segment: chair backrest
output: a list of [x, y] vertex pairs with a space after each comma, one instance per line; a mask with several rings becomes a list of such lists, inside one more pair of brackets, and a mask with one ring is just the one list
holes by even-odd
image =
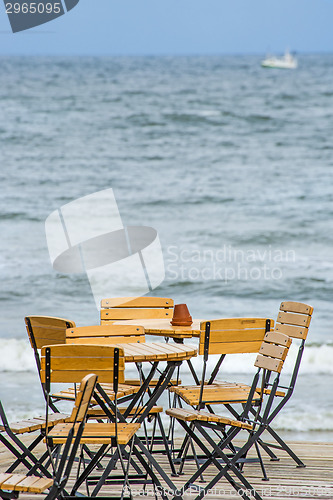
[[[280, 308], [274, 330], [266, 334], [258, 356], [256, 360], [256, 366], [264, 368], [270, 367], [271, 371], [276, 371], [280, 373], [287, 353], [284, 348], [289, 348], [292, 338], [301, 340], [289, 382], [289, 386], [283, 386], [287, 390], [279, 403], [275, 409], [273, 414], [277, 414], [286, 403], [293, 393], [295, 386], [304, 349], [304, 346], [313, 312], [313, 307], [307, 304], [289, 301], [284, 301], [280, 304]], [[269, 385], [266, 379], [266, 387]], [[268, 347], [267, 343], [271, 344]]]
[[58, 344], [66, 343], [66, 328], [73, 328], [76, 326], [74, 322], [70, 320], [56, 317], [44, 316], [32, 316], [25, 317], [25, 323], [30, 343], [34, 351], [35, 360], [37, 365], [38, 372], [40, 375], [41, 365], [39, 350], [46, 345]]
[[[95, 373], [98, 377], [99, 383], [113, 383], [114, 371], [114, 353], [116, 348], [112, 346], [90, 345], [76, 345], [62, 344], [43, 347], [41, 353], [41, 381], [45, 385], [47, 393], [49, 391], [50, 383], [78, 383], [86, 374]], [[118, 377], [119, 383], [124, 383], [125, 379], [124, 372], [125, 368], [124, 353], [123, 349], [119, 349], [119, 372]]]
[[79, 388], [76, 396], [74, 405], [71, 414], [69, 421], [72, 422], [79, 422], [83, 421], [86, 417], [87, 413], [97, 381], [97, 374], [88, 374], [81, 380]]
[[313, 312], [313, 307], [307, 304], [297, 302], [285, 301], [281, 303], [275, 327], [275, 331], [278, 332], [283, 333], [291, 337], [306, 340], [310, 323]]
[[[262, 375], [261, 394], [262, 399], [265, 392], [269, 395], [270, 405], [276, 394], [281, 400], [275, 407], [269, 417], [270, 421], [275, 417], [290, 398], [294, 390], [301, 361], [304, 349], [304, 345], [313, 312], [313, 307], [303, 303], [285, 301], [280, 304], [280, 308], [274, 330], [266, 333], [254, 365], [263, 371]], [[279, 394], [276, 390], [278, 387], [278, 377], [272, 385], [269, 382], [271, 372], [276, 372], [278, 376], [280, 374], [290, 346], [292, 342], [292, 338], [301, 339], [293, 370], [289, 382], [289, 386], [283, 386], [284, 392]], [[270, 385], [273, 389], [267, 389]]]
[[264, 337], [265, 333], [273, 327], [274, 323], [273, 319], [263, 318], [227, 318], [209, 321], [210, 327], [209, 336], [207, 340], [207, 322], [202, 322], [200, 326], [200, 331], [199, 354], [205, 354], [205, 345], [208, 350], [207, 354], [217, 354], [240, 353], [258, 352]]
[[29, 316], [25, 318], [26, 326], [30, 342], [33, 349], [40, 349], [46, 345], [66, 343], [66, 328], [73, 328], [76, 326], [74, 322], [67, 319], [45, 316]]
[[203, 354], [204, 360], [201, 378], [201, 384], [196, 374], [192, 372], [195, 381], [200, 385], [199, 406], [200, 408], [202, 400], [204, 387], [206, 383], [207, 361], [210, 354], [220, 354], [220, 357], [211, 373], [210, 377], [208, 381], [208, 385], [213, 383], [218, 373], [226, 354], [235, 353], [241, 353], [258, 352], [265, 334], [272, 326], [273, 320], [266, 318], [225, 318], [221, 319], [202, 322], [200, 326], [200, 331], [199, 354]]
[[277, 331], [266, 332], [264, 340], [261, 345], [258, 356], [255, 361], [254, 366], [267, 370], [276, 372], [280, 373], [282, 369], [285, 360], [288, 353], [289, 348], [292, 342], [291, 338], [287, 335], [280, 333], [275, 332]]
[[116, 321], [138, 319], [157, 319], [168, 318], [172, 319], [173, 313], [174, 302], [171, 298], [149, 297], [121, 297], [117, 298], [110, 298], [102, 299], [101, 304], [101, 310], [100, 314], [101, 320], [101, 324], [105, 324]]
[[255, 363], [255, 366], [276, 371], [280, 373], [289, 348], [291, 344], [292, 338], [297, 338], [305, 341], [313, 312], [313, 307], [306, 304], [295, 302], [285, 301], [280, 304], [280, 308], [274, 330], [267, 333], [265, 336]]
[[66, 330], [66, 344], [101, 344], [105, 345], [115, 343], [133, 343], [135, 342], [140, 343], [145, 342], [145, 335], [143, 327], [139, 326], [117, 325], [109, 324], [111, 325], [101, 325], [82, 327], [70, 328]]

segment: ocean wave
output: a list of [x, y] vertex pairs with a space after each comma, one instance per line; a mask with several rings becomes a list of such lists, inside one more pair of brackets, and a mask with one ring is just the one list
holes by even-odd
[[[36, 372], [36, 367], [33, 352], [28, 340], [22, 339], [8, 339], [4, 338], [0, 340], [0, 372]], [[307, 345], [306, 344], [300, 369], [300, 373], [309, 374], [333, 374], [333, 343], [326, 342], [321, 344], [317, 343]], [[256, 353], [249, 354], [235, 354], [231, 356], [226, 356], [222, 366], [221, 371], [226, 374], [230, 373], [249, 374], [255, 371], [254, 364]], [[283, 370], [283, 375], [288, 375], [292, 373], [298, 351], [297, 345], [293, 345], [285, 362]], [[197, 373], [200, 373], [202, 368], [202, 356], [191, 359]], [[213, 369], [219, 356], [215, 355], [210, 355], [208, 363], [208, 372]], [[297, 344], [296, 340], [293, 344]]]
[[[304, 350], [299, 373], [304, 374], [333, 374], [333, 366], [332, 362], [333, 356], [333, 344], [325, 342], [321, 344], [306, 345]], [[256, 353], [244, 354], [233, 354], [226, 357], [221, 368], [221, 374], [250, 374], [255, 372], [254, 362], [256, 357]], [[291, 348], [283, 368], [283, 375], [290, 375], [293, 371], [298, 351], [297, 345], [293, 345]], [[200, 373], [202, 368], [202, 358], [199, 356], [191, 360], [197, 373]], [[218, 355], [210, 355], [208, 362], [208, 373], [213, 369], [219, 357]], [[297, 340], [292, 343], [297, 344]]]
[[37, 370], [33, 352], [28, 340], [18, 339], [0, 339], [0, 372], [34, 372]]
[[281, 412], [274, 421], [274, 429], [278, 430], [303, 432], [326, 431], [333, 431], [333, 412], [327, 409], [323, 410], [316, 410], [316, 418], [313, 418], [313, 409], [309, 409], [309, 411], [298, 411], [297, 409], [289, 410], [287, 407], [286, 410]]

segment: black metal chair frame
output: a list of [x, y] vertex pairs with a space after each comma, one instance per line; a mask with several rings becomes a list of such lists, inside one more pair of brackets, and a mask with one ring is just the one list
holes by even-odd
[[[207, 369], [207, 365], [209, 356], [209, 349], [211, 324], [208, 320], [206, 323], [204, 343], [203, 366], [201, 381], [198, 385], [200, 385], [199, 401], [196, 409], [199, 410], [205, 407], [212, 413], [215, 413], [209, 403], [218, 403], [221, 401], [211, 401], [207, 402], [203, 400], [204, 387], [208, 385], [212, 385], [227, 354], [221, 354], [213, 370], [207, 383], [205, 381]], [[198, 470], [202, 457], [197, 454], [191, 441], [189, 432], [185, 437], [176, 457], [173, 462], [180, 465], [178, 474], [181, 474], [186, 460], [195, 460]], [[259, 449], [257, 449], [258, 459], [247, 459], [248, 462], [258, 461], [260, 462], [263, 470], [264, 477], [267, 477], [263, 465]], [[241, 418], [234, 409], [228, 405], [225, 405], [236, 418]], [[270, 331], [271, 323], [271, 319], [266, 319], [265, 332]], [[236, 450], [230, 441], [228, 445], [233, 454]], [[190, 445], [193, 454], [189, 456], [188, 452]], [[180, 398], [178, 395], [178, 402], [181, 408], [182, 403]], [[201, 481], [204, 482], [203, 476], [201, 476]]]
[[40, 429], [40, 432], [36, 438], [27, 446], [19, 439], [18, 435], [13, 432], [8, 421], [3, 405], [0, 400], [0, 416], [4, 429], [3, 431], [0, 431], [0, 440], [6, 447], [16, 458], [15, 462], [5, 471], [11, 473], [21, 464], [25, 466], [30, 471], [34, 467], [40, 471], [45, 477], [52, 477], [43, 463], [47, 457], [47, 453], [43, 457], [39, 459], [33, 454], [33, 451], [40, 442], [41, 442], [45, 435], [45, 429]]
[[[99, 491], [106, 484], [117, 484], [121, 483], [130, 489], [129, 463], [133, 466], [136, 473], [134, 477], [136, 483], [153, 484], [155, 492], [159, 491], [163, 499], [167, 500], [165, 490], [154, 468], [172, 491], [176, 491], [176, 487], [162, 467], [144, 444], [141, 438], [135, 434], [129, 444], [119, 445], [116, 439], [110, 440], [110, 444], [100, 446], [97, 452], [87, 460], [83, 460], [81, 454], [81, 462], [85, 467], [82, 473], [78, 473], [75, 483], [66, 499], [75, 498], [79, 487], [84, 483], [95, 486], [91, 494], [88, 494], [87, 498], [100, 498]], [[149, 372], [138, 392], [131, 396], [131, 401], [123, 414], [118, 411], [118, 403], [123, 401], [123, 397], [119, 402], [116, 396], [118, 389], [118, 374], [119, 366], [116, 362], [118, 352], [119, 359], [119, 349], [115, 348], [115, 358], [113, 388], [116, 397], [113, 402], [100, 384], [96, 385], [93, 398], [111, 422], [127, 423], [130, 416], [132, 422], [142, 423], [164, 390], [168, 387], [175, 368], [180, 365], [182, 361], [169, 361], [160, 376], [158, 382], [152, 391], [144, 410], [137, 414], [131, 414], [134, 408], [139, 406], [139, 402], [143, 400], [150, 382], [156, 371], [159, 362], [153, 362]], [[45, 350], [46, 359], [45, 388], [46, 394], [50, 394], [52, 357], [50, 347]], [[102, 474], [92, 476], [93, 471], [97, 468], [101, 461], [112, 448], [116, 450], [107, 457], [109, 461]], [[122, 463], [123, 474], [113, 478], [108, 476], [115, 467], [118, 461]], [[123, 457], [127, 460], [127, 467], [124, 466]], [[142, 468], [131, 458], [135, 457]], [[125, 450], [130, 445], [130, 451]]]
[[[274, 411], [272, 407], [279, 381], [279, 374], [277, 374], [271, 389], [271, 393], [265, 401], [262, 399], [258, 407], [256, 414], [252, 420], [249, 416], [251, 412], [253, 397], [258, 385], [260, 373], [262, 370], [262, 379], [266, 381], [269, 379], [271, 372], [260, 368], [255, 375], [251, 387], [248, 398], [243, 410], [242, 415], [238, 416], [238, 420], [244, 422], [253, 424], [253, 430], [249, 431], [249, 438], [242, 446], [235, 448], [234, 452], [230, 454], [230, 446], [232, 442], [242, 429], [239, 427], [231, 427], [227, 432], [224, 424], [212, 423], [195, 420], [188, 424], [180, 419], [178, 420], [185, 431], [201, 450], [206, 458], [204, 462], [184, 485], [182, 491], [183, 495], [190, 487], [198, 489], [198, 494], [195, 500], [199, 500], [205, 496], [209, 490], [213, 488], [218, 481], [225, 477], [236, 491], [246, 500], [250, 500], [246, 492], [250, 490], [257, 500], [261, 500], [260, 496], [243, 475], [241, 466], [247, 453], [251, 447], [257, 443], [266, 427], [274, 417]], [[215, 477], [204, 487], [197, 486], [193, 484], [204, 473], [207, 467], [212, 464], [219, 470]], [[207, 430], [212, 430], [216, 432], [220, 432], [221, 437], [218, 443], [208, 434]], [[230, 475], [230, 471], [234, 473], [241, 485]], [[201, 436], [207, 441], [211, 449], [208, 449]], [[174, 500], [179, 499], [175, 495]], [[195, 431], [200, 432], [200, 436]], [[226, 448], [229, 452], [225, 452]]]
[[[83, 393], [73, 424], [70, 429], [63, 449], [61, 458], [57, 462], [56, 467], [51, 457], [51, 463], [53, 466], [53, 476], [37, 461], [33, 460], [34, 464], [32, 468], [28, 471], [28, 476], [37, 475], [42, 475], [36, 470], [40, 469], [41, 472], [48, 477], [53, 477], [53, 484], [45, 498], [45, 500], [54, 500], [57, 498], [66, 498], [67, 492], [66, 494], [65, 487], [67, 482], [73, 465], [85, 424], [88, 409], [88, 405], [86, 409], [81, 422], [80, 422], [76, 432], [75, 431], [75, 427], [77, 423], [77, 416], [79, 413], [83, 399], [84, 394]], [[15, 499], [19, 497], [19, 491], [0, 490], [0, 497], [4, 499]], [[93, 388], [89, 397], [90, 402], [93, 392]], [[47, 453], [52, 455], [50, 449], [48, 449]], [[84, 392], [87, 390], [87, 384], [84, 388]], [[96, 385], [97, 376], [93, 384]], [[46, 436], [47, 434], [47, 425], [46, 427]], [[49, 445], [47, 442], [47, 448]]]

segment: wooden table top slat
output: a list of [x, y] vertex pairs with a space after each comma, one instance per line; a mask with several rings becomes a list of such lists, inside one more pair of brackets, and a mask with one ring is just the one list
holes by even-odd
[[113, 344], [117, 347], [121, 347], [124, 351], [125, 362], [159, 361], [167, 361], [178, 360], [196, 356], [197, 352], [196, 348], [192, 346], [186, 346], [177, 344], [171, 345], [164, 343], [142, 343], [138, 344], [134, 343], [120, 344]]

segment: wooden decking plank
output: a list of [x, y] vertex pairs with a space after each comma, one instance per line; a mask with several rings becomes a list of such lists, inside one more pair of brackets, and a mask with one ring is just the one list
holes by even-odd
[[[274, 450], [280, 458], [280, 462], [271, 462], [268, 456], [263, 451], [263, 458], [270, 482], [262, 482], [259, 463], [245, 464], [243, 472], [254, 488], [258, 490], [264, 500], [304, 500], [328, 500], [333, 498], [333, 443], [299, 442], [294, 442], [287, 440], [287, 442], [306, 464], [306, 468], [296, 468], [294, 461], [284, 452], [280, 450]], [[238, 498], [235, 491], [225, 479], [217, 483], [216, 494], [212, 491], [206, 499], [212, 500], [234, 500]], [[176, 487], [180, 488], [196, 470], [195, 464], [191, 462], [186, 462], [183, 475], [172, 479]], [[0, 459], [1, 469], [5, 470], [11, 465], [13, 458], [11, 454], [4, 446], [0, 444]], [[170, 468], [166, 456], [162, 455], [154, 456], [169, 476]], [[106, 485], [101, 492], [104, 497], [113, 496], [116, 486]], [[74, 465], [66, 489], [70, 490], [76, 479], [76, 465]], [[211, 465], [204, 474], [205, 481], [211, 479], [217, 470]], [[138, 493], [144, 488], [139, 485], [133, 488], [137, 491], [133, 496], [134, 500], [142, 500], [142, 496]], [[24, 497], [30, 500], [42, 500], [46, 495], [29, 495]], [[22, 435], [22, 442], [31, 443], [32, 434]], [[45, 451], [45, 444], [41, 443], [36, 448], [41, 456]], [[283, 489], [291, 488], [292, 494], [282, 493]], [[193, 495], [185, 495], [183, 500], [193, 500]], [[148, 484], [147, 489], [153, 496], [153, 486]], [[249, 457], [256, 457], [253, 448], [249, 453]], [[182, 439], [177, 437], [176, 447], [180, 446]], [[86, 493], [84, 486], [79, 491], [84, 494]], [[240, 444], [240, 440], [235, 440], [234, 445]], [[23, 466], [18, 472], [27, 471]], [[92, 451], [99, 448], [90, 445]], [[104, 458], [103, 465], [107, 463], [108, 458]], [[266, 440], [271, 441], [266, 435]], [[301, 489], [300, 494], [296, 492]]]

